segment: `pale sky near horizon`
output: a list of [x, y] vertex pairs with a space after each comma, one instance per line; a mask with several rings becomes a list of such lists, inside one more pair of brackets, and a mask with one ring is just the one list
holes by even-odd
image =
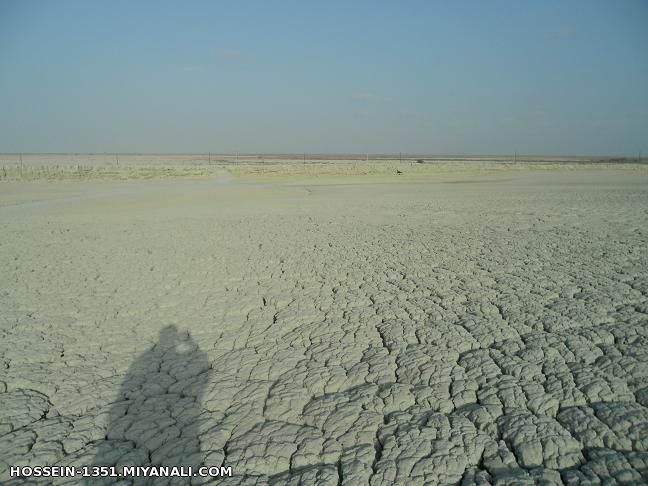
[[0, 0], [0, 152], [289, 152], [487, 154], [635, 155], [648, 153], [648, 0], [487, 1], [198, 1], [70, 1]]

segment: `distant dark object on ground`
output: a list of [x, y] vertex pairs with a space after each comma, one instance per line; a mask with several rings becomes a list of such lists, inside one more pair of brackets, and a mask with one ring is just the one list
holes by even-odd
[[396, 172], [397, 175], [401, 175], [403, 173], [402, 171], [397, 169]]
[[417, 163], [421, 164], [425, 162], [425, 160], [423, 159], [417, 159]]

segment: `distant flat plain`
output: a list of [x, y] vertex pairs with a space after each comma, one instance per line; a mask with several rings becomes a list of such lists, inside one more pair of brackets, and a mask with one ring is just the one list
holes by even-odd
[[[233, 476], [223, 484], [508, 484], [512, 483], [648, 482], [648, 165], [608, 160], [450, 160], [388, 157], [378, 160], [283, 157], [228, 155], [0, 155], [0, 366], [0, 480], [6, 481], [11, 465], [174, 464], [232, 465]], [[177, 344], [170, 350], [161, 345], [170, 328], [178, 331]]]

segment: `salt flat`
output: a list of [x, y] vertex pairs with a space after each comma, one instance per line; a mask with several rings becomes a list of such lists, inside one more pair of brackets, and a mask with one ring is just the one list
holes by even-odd
[[30, 172], [29, 182], [17, 176], [0, 183], [0, 480], [7, 481], [9, 466], [131, 464], [232, 466], [233, 477], [218, 480], [219, 484], [496, 484], [646, 482], [648, 478], [648, 169], [640, 166], [544, 166], [455, 164], [430, 167], [394, 163], [361, 170], [358, 165], [308, 166], [226, 166], [185, 170], [143, 182], [123, 168], [117, 172]]

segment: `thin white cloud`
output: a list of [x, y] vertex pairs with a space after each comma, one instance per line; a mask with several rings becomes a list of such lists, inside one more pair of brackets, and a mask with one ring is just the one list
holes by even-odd
[[575, 37], [577, 34], [577, 30], [573, 27], [567, 26], [547, 33], [546, 37], [557, 39], [566, 39]]
[[387, 97], [382, 96], [367, 92], [356, 92], [351, 94], [351, 99], [354, 101], [369, 103], [379, 103], [388, 102], [392, 100]]
[[218, 61], [225, 62], [238, 62], [250, 59], [250, 55], [244, 51], [238, 49], [228, 48], [217, 48], [215, 51], [215, 56]]

